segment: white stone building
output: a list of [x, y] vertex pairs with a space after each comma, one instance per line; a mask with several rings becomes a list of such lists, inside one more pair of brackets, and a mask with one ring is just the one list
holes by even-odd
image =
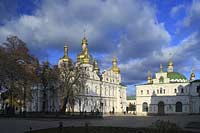
[[171, 59], [168, 64], [168, 68], [166, 73], [165, 71], [164, 73], [162, 65], [160, 65], [160, 72], [155, 73], [155, 79], [152, 79], [152, 77], [150, 73], [148, 75], [147, 83], [145, 84], [136, 85], [136, 111], [137, 115], [160, 114], [160, 115], [167, 114], [181, 114], [200, 113], [200, 80], [195, 80], [195, 75], [193, 71], [192, 72], [190, 78], [190, 80], [187, 80], [185, 76], [182, 74], [173, 71], [173, 63]]
[[[76, 63], [82, 63], [81, 66], [86, 68], [89, 77], [87, 78], [85, 91], [84, 89], [79, 95], [79, 99], [80, 100], [76, 101], [75, 107], [75, 111], [85, 111], [90, 112], [92, 111], [103, 110], [103, 112], [121, 112], [125, 111], [126, 107], [126, 86], [122, 85], [121, 83], [121, 79], [120, 70], [117, 65], [117, 60], [115, 56], [113, 59], [111, 68], [100, 73], [100, 70], [96, 59], [93, 59], [91, 55], [89, 53], [87, 39], [84, 37], [82, 41], [82, 50], [80, 54], [77, 57]], [[60, 59], [58, 63], [58, 67], [60, 68], [62, 67], [62, 63], [71, 63], [72, 61], [68, 55], [68, 48], [66, 45], [64, 48], [64, 56]]]

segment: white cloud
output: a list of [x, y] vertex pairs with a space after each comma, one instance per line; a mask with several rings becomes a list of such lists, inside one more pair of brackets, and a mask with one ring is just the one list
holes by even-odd
[[193, 2], [190, 8], [187, 13], [188, 13], [186, 17], [185, 17], [183, 21], [183, 25], [187, 27], [195, 27], [195, 29], [196, 29], [200, 28], [200, 23], [199, 25], [200, 17], [200, 1], [198, 0], [193, 0]]
[[42, 3], [41, 8], [37, 9], [33, 15], [23, 15], [17, 19], [11, 21], [0, 27], [1, 37], [4, 38], [9, 34], [16, 34], [29, 43], [32, 47], [36, 47], [36, 46], [41, 48], [50, 47], [50, 45], [59, 45], [59, 47], [63, 45], [64, 41], [68, 40], [71, 44], [73, 49], [77, 49], [77, 47], [80, 47], [80, 42], [83, 35], [83, 31], [84, 27], [87, 27], [87, 35], [89, 39], [90, 45], [97, 53], [100, 49], [100, 53], [101, 52], [105, 51], [105, 46], [108, 47], [106, 52], [110, 51], [113, 48], [115, 48], [115, 44], [111, 44], [113, 37], [110, 35], [125, 30], [130, 38], [133, 38], [130, 41], [136, 40], [139, 43], [146, 39], [153, 42], [159, 40], [158, 38], [164, 39], [164, 41], [169, 39], [169, 35], [161, 24], [156, 24], [154, 20], [155, 17], [154, 10], [149, 4], [144, 2], [128, 1], [129, 0], [121, 1], [117, 1], [113, 0], [109, 1], [91, 0], [87, 2], [81, 1], [75, 1], [71, 0], [67, 1], [63, 0], [57, 1], [47, 0]]
[[[70, 53], [77, 54], [81, 47], [81, 40], [83, 36], [83, 31], [86, 26], [86, 34], [88, 38], [90, 52], [94, 53], [100, 57], [101, 69], [105, 69], [111, 66], [111, 62], [112, 56], [116, 53], [119, 60], [119, 66], [121, 69], [123, 81], [128, 84], [133, 84], [145, 81], [148, 69], [154, 72], [159, 71], [159, 65], [161, 62], [166, 70], [169, 53], [174, 53], [174, 58], [175, 70], [185, 73], [186, 72], [190, 72], [190, 68], [194, 65], [195, 69], [199, 72], [200, 61], [199, 57], [200, 31], [198, 31], [200, 18], [200, 1], [194, 1], [183, 21], [186, 27], [195, 29], [193, 33], [186, 38], [179, 44], [172, 47], [168, 45], [171, 40], [171, 36], [165, 28], [165, 24], [157, 21], [156, 11], [148, 1], [126, 0], [89, 0], [85, 1], [79, 0], [61, 0], [57, 1], [53, 0], [44, 0], [33, 15], [23, 15], [0, 26], [0, 41], [5, 41], [5, 39], [8, 35], [13, 34], [17, 35], [28, 43], [29, 47], [33, 49], [38, 53], [45, 54], [47, 48], [56, 49], [61, 50], [66, 41], [70, 47]], [[172, 16], [176, 16], [183, 7], [183, 5], [179, 5], [172, 8], [171, 13]], [[52, 57], [57, 55], [48, 55]]]
[[[45, 0], [39, 8], [35, 10], [35, 13], [31, 15], [23, 15], [18, 18], [11, 21], [0, 27], [0, 41], [5, 40], [6, 36], [10, 34], [18, 35], [21, 39], [25, 40], [32, 49], [37, 49], [38, 53], [43, 53], [46, 48], [62, 49], [63, 44], [67, 41], [70, 46], [70, 52], [77, 52], [80, 47], [83, 34], [83, 30], [86, 26], [87, 28], [86, 36], [87, 35], [89, 43], [89, 50], [94, 53], [103, 54], [108, 57], [111, 57], [115, 51], [120, 60], [120, 66], [122, 69], [123, 76], [126, 83], [131, 83], [136, 76], [138, 81], [141, 81], [142, 76], [134, 75], [142, 71], [139, 75], [145, 75], [146, 66], [141, 70], [145, 62], [144, 60], [148, 60], [146, 56], [151, 57], [154, 52], [160, 50], [168, 45], [172, 37], [167, 32], [163, 23], [158, 23], [156, 17], [155, 10], [147, 1], [113, 0], [106, 1], [96, 0], [88, 0], [87, 2], [79, 0], [67, 0], [69, 1], [61, 0], [57, 1], [51, 0]], [[110, 65], [111, 58], [106, 59], [101, 59], [104, 64], [102, 62], [103, 67]], [[140, 64], [134, 59], [141, 60], [143, 64]], [[129, 73], [132, 69], [133, 73]], [[54, 54], [49, 56], [55, 56]], [[132, 59], [135, 62], [131, 62]]]
[[121, 71], [125, 73], [125, 81], [130, 84], [141, 83], [145, 81], [146, 81], [147, 74], [148, 70], [152, 71], [154, 75], [154, 73], [159, 71], [159, 67], [160, 63], [162, 63], [164, 68], [164, 71], [167, 71], [167, 63], [170, 57], [170, 52], [173, 56], [174, 66], [174, 71], [175, 71], [186, 74], [187, 78], [189, 79], [192, 67], [194, 67], [196, 74], [196, 78], [199, 78], [200, 74], [200, 59], [199, 55], [200, 51], [200, 35], [197, 31], [180, 42], [180, 44], [175, 46], [169, 47], [163, 47], [160, 51], [156, 51], [152, 54], [141, 59], [133, 60], [129, 60], [131, 61], [121, 64], [120, 65]]
[[175, 17], [181, 10], [185, 8], [184, 5], [180, 4], [182, 5], [179, 5], [175, 6], [171, 9], [170, 14], [171, 17]]

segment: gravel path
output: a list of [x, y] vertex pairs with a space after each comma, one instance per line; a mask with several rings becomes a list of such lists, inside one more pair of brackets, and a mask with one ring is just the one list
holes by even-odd
[[[63, 119], [32, 119], [6, 118], [0, 118], [0, 133], [22, 133], [25, 131], [30, 129], [31, 126], [32, 130], [47, 128], [54, 127], [58, 127], [60, 121], [64, 122], [63, 123], [63, 126], [82, 126], [86, 124], [84, 123], [89, 123], [89, 126], [113, 126], [132, 127], [145, 127], [149, 126], [154, 122], [157, 120], [163, 120], [167, 121], [168, 120], [171, 122], [177, 123], [180, 127], [184, 128], [189, 122], [200, 122], [200, 115], [182, 115], [178, 116], [149, 116], [145, 117], [133, 116], [107, 116], [102, 119], [67, 119], [69, 120]], [[200, 130], [196, 130], [199, 131], [200, 131]]]

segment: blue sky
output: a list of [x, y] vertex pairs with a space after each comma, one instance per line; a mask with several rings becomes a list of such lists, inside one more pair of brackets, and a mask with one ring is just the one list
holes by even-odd
[[134, 95], [135, 91], [134, 84], [146, 82], [147, 71], [157, 72], [159, 69], [159, 65], [161, 62], [166, 70], [168, 60], [171, 52], [173, 57], [175, 70], [184, 74], [189, 78], [192, 67], [194, 67], [196, 78], [200, 78], [200, 22], [200, 1], [196, 0], [109, 0], [88, 0], [86, 1], [78, 0], [0, 0], [0, 42], [5, 42], [7, 35], [16, 35], [26, 42], [31, 52], [38, 57], [41, 61], [49, 59], [52, 64], [56, 64], [63, 53], [63, 46], [67, 43], [70, 49], [69, 52], [70, 57], [75, 61], [77, 55], [81, 50], [81, 42], [85, 28], [88, 41], [89, 52], [98, 60], [101, 70], [102, 71], [111, 67], [112, 56], [116, 55], [118, 59], [123, 81], [128, 87], [128, 95]]

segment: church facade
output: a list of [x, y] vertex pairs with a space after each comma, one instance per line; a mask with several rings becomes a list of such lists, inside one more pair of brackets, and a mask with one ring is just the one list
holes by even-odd
[[[93, 111], [114, 112], [124, 112], [126, 109], [126, 86], [121, 84], [121, 77], [120, 70], [117, 64], [117, 58], [115, 57], [112, 59], [111, 68], [100, 73], [100, 68], [99, 68], [97, 60], [92, 58], [92, 57], [89, 52], [87, 40], [85, 36], [82, 40], [82, 49], [81, 53], [77, 55], [76, 61], [75, 64], [81, 63], [80, 67], [84, 67], [88, 75], [86, 82], [86, 87], [82, 90], [78, 96], [79, 97], [75, 104], [74, 111], [77, 112], [84, 111], [89, 112]], [[61, 68], [63, 63], [72, 63], [72, 59], [68, 56], [68, 47], [64, 45], [64, 56], [60, 59], [58, 63], [58, 67]]]
[[161, 63], [160, 67], [160, 71], [156, 73], [155, 72], [155, 77], [153, 80], [151, 73], [148, 73], [147, 83], [145, 84], [136, 85], [136, 114], [139, 115], [154, 115], [175, 114], [195, 114], [200, 113], [200, 80], [195, 80], [195, 75], [193, 70], [191, 74], [189, 81], [183, 74], [176, 72], [174, 72], [173, 67], [173, 61], [169, 59], [167, 71], [163, 71], [163, 67]]

